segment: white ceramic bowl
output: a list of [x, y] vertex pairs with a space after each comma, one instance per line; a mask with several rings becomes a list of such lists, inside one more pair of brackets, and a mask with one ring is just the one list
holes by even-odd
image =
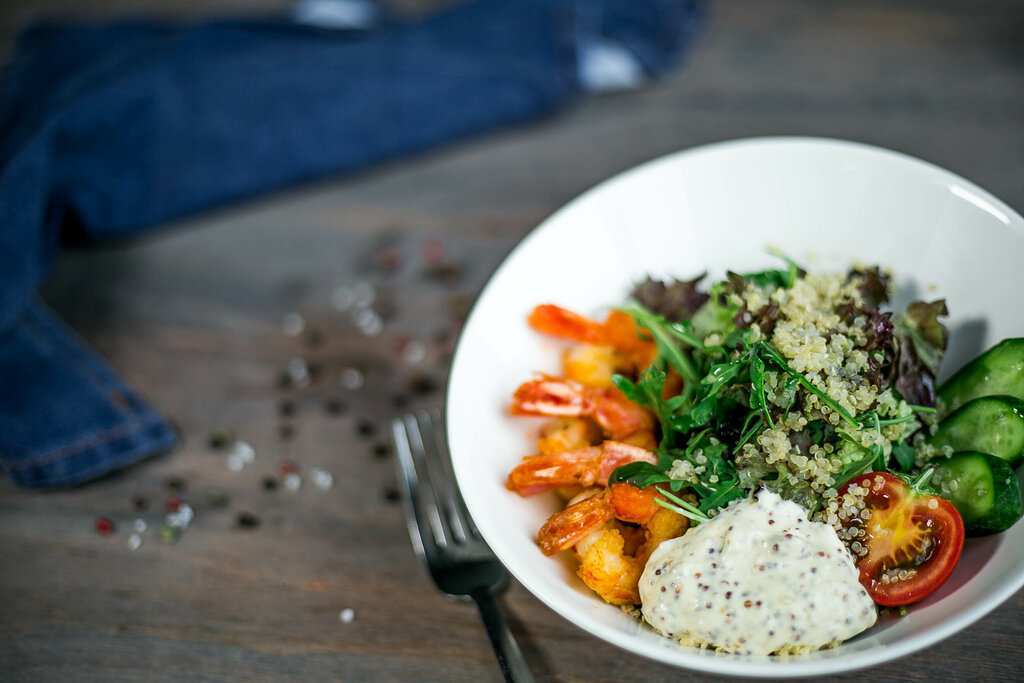
[[560, 344], [529, 330], [525, 319], [534, 305], [550, 302], [593, 316], [624, 301], [633, 284], [649, 274], [690, 278], [704, 271], [719, 279], [727, 269], [745, 271], [779, 264], [765, 249], [774, 245], [811, 269], [846, 269], [852, 261], [891, 266], [902, 298], [947, 298], [951, 339], [945, 374], [1002, 337], [1024, 336], [1024, 317], [1019, 297], [1024, 288], [1024, 219], [992, 195], [952, 173], [904, 155], [859, 144], [821, 139], [767, 138], [722, 143], [685, 151], [642, 165], [592, 189], [550, 217], [518, 245], [493, 276], [472, 311], [457, 348], [447, 394], [448, 433], [457, 479], [473, 517], [494, 552], [528, 590], [565, 618], [599, 638], [640, 655], [689, 669], [748, 677], [790, 677], [820, 675], [871, 666], [921, 649], [970, 625], [1024, 585], [1024, 524], [1019, 523], [1003, 535], [969, 541], [954, 576], [937, 592], [912, 608], [908, 617], [882, 623], [836, 649], [788, 659], [726, 655], [681, 647], [593, 595], [577, 578], [567, 558], [545, 558], [534, 543], [537, 530], [558, 505], [552, 493], [524, 499], [504, 488], [507, 473], [532, 451], [538, 419], [508, 416], [511, 392], [536, 371], [558, 372]]

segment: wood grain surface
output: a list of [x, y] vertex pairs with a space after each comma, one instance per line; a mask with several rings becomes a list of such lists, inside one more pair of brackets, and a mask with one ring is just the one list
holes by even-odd
[[[388, 419], [408, 408], [439, 404], [452, 340], [471, 300], [510, 248], [539, 221], [583, 190], [635, 164], [694, 145], [739, 137], [796, 133], [852, 139], [896, 149], [939, 164], [985, 187], [1019, 211], [1024, 209], [1024, 4], [1000, 2], [843, 2], [737, 0], [715, 3], [708, 29], [686, 69], [637, 92], [589, 99], [557, 116], [351, 176], [331, 179], [208, 214], [125, 244], [64, 250], [43, 292], [47, 301], [175, 422], [183, 440], [180, 449], [69, 492], [28, 493], [0, 481], [0, 679], [20, 681], [501, 680], [474, 607], [442, 598], [414, 558], [396, 495], [394, 460], [386, 434]], [[541, 681], [714, 680], [644, 660], [593, 639], [515, 585], [501, 600], [531, 665]], [[1024, 667], [1024, 594], [1018, 594], [978, 623], [919, 654], [835, 680], [915, 681], [1020, 680]], [[150, 10], [175, 18], [285, 6], [287, 2], [116, 0], [88, 3], [40, 0], [4, 4], [0, 12], [0, 49], [10, 50], [16, 26], [31, 14], [97, 19]], [[331, 303], [336, 291], [360, 283], [372, 284], [384, 330], [369, 337]], [[194, 523], [173, 543], [161, 542], [159, 529], [169, 495], [178, 495], [196, 509]], [[253, 445], [256, 460], [239, 473], [228, 470], [225, 453], [209, 443], [219, 429]], [[298, 492], [281, 487], [279, 466], [292, 459], [306, 478]], [[282, 381], [292, 359], [302, 359], [312, 372], [308, 387]], [[305, 316], [305, 332], [286, 335], [281, 322], [290, 311]], [[138, 550], [127, 547], [132, 524], [138, 517], [149, 522]], [[334, 474], [332, 490], [315, 488], [309, 473], [317, 466]], [[94, 532], [93, 519], [109, 516], [118, 528], [107, 538]], [[343, 384], [354, 368], [365, 381], [358, 389]], [[239, 525], [241, 512], [259, 520], [254, 528]], [[405, 2], [401, 7], [412, 12], [433, 3]], [[338, 618], [345, 608], [355, 612], [349, 624]]]

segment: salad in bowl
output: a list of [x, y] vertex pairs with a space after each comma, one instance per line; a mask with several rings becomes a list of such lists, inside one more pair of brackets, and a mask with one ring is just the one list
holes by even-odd
[[536, 306], [528, 321], [537, 332], [572, 342], [562, 355], [562, 375], [542, 375], [521, 385], [511, 398], [514, 415], [546, 417], [535, 450], [509, 473], [506, 487], [526, 497], [553, 490], [567, 503], [538, 530], [538, 547], [546, 556], [571, 550], [580, 580], [606, 602], [624, 607], [662, 634], [682, 644], [747, 655], [798, 654], [835, 646], [875, 624], [876, 606], [901, 608], [929, 596], [949, 578], [958, 562], [965, 537], [1005, 532], [1022, 516], [1022, 495], [1011, 465], [1024, 458], [1024, 339], [1008, 339], [974, 360], [936, 391], [935, 380], [948, 338], [945, 301], [912, 301], [903, 313], [888, 312], [889, 278], [879, 267], [856, 267], [842, 273], [808, 273], [789, 259], [785, 268], [729, 276], [703, 290], [699, 281], [644, 281], [634, 289], [631, 303], [599, 322], [552, 304]]
[[[551, 609], [596, 637], [639, 655], [681, 667], [728, 675], [793, 678], [861, 669], [920, 650], [979, 619], [1024, 586], [1024, 526], [1003, 514], [1003, 499], [953, 495], [978, 489], [976, 475], [999, 470], [988, 443], [967, 448], [955, 440], [1006, 413], [989, 398], [962, 396], [988, 372], [1005, 339], [1022, 337], [1019, 256], [1024, 250], [1024, 220], [992, 195], [947, 171], [893, 152], [846, 142], [782, 138], [739, 141], [690, 150], [648, 163], [596, 187], [554, 214], [520, 243], [491, 278], [469, 316], [456, 350], [445, 401], [448, 438], [460, 490], [480, 532], [518, 581]], [[830, 596], [857, 606], [842, 617], [861, 623], [812, 637], [809, 627], [780, 634], [769, 621], [795, 618], [817, 623], [840, 611], [812, 597], [790, 611], [768, 607], [756, 574], [733, 575], [734, 565], [694, 566], [697, 548], [710, 558], [744, 544], [772, 554], [777, 525], [797, 529], [779, 544], [780, 571], [795, 570], [795, 585], [835, 587]], [[889, 500], [900, 500], [904, 544], [885, 549], [870, 527]], [[729, 624], [677, 622], [671, 612], [697, 609], [707, 615], [746, 610], [757, 627], [742, 635]], [[717, 523], [746, 510], [765, 524], [740, 537]], [[567, 510], [578, 504], [588, 541], [603, 540], [582, 549]], [[579, 481], [565, 481], [572, 458], [588, 462]], [[971, 460], [951, 460], [950, 450], [982, 454]], [[765, 253], [768, 243], [797, 263]], [[803, 307], [808, 296], [824, 308]], [[628, 571], [609, 571], [618, 559]]]

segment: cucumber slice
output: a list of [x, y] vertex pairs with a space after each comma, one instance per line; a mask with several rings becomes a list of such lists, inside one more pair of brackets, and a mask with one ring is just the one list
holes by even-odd
[[1024, 401], [1010, 396], [986, 396], [969, 401], [941, 420], [937, 430], [928, 440], [929, 444], [937, 448], [948, 446], [954, 451], [976, 451], [994, 455], [1014, 466], [1024, 458]]
[[1019, 485], [1012, 469], [1005, 461], [990, 454], [974, 452], [957, 453], [938, 464], [931, 482], [942, 497], [950, 501], [962, 515], [966, 536], [984, 536], [1004, 531], [1014, 524], [1022, 515], [1022, 499]]
[[939, 388], [938, 396], [946, 413], [952, 411], [974, 398], [992, 395], [1007, 395], [1024, 400], [1024, 338], [1011, 338], [1000, 342], [964, 366]]

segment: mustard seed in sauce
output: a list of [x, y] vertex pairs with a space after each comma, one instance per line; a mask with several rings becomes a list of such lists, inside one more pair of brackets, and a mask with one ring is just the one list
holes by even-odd
[[[813, 649], [852, 637], [874, 623], [877, 611], [860, 582], [851, 556], [844, 550], [833, 527], [808, 520], [802, 507], [763, 490], [755, 500], [740, 501], [676, 539], [662, 543], [655, 551], [641, 579], [640, 586], [643, 617], [665, 635], [671, 634], [685, 644], [714, 647], [728, 652], [768, 654], [795, 647]], [[745, 609], [728, 610], [734, 592]], [[709, 572], [714, 575], [707, 581], [692, 580]], [[780, 522], [782, 529], [775, 531], [769, 517]], [[676, 589], [670, 593], [662, 590], [665, 585]], [[790, 629], [778, 628], [788, 622]]]

